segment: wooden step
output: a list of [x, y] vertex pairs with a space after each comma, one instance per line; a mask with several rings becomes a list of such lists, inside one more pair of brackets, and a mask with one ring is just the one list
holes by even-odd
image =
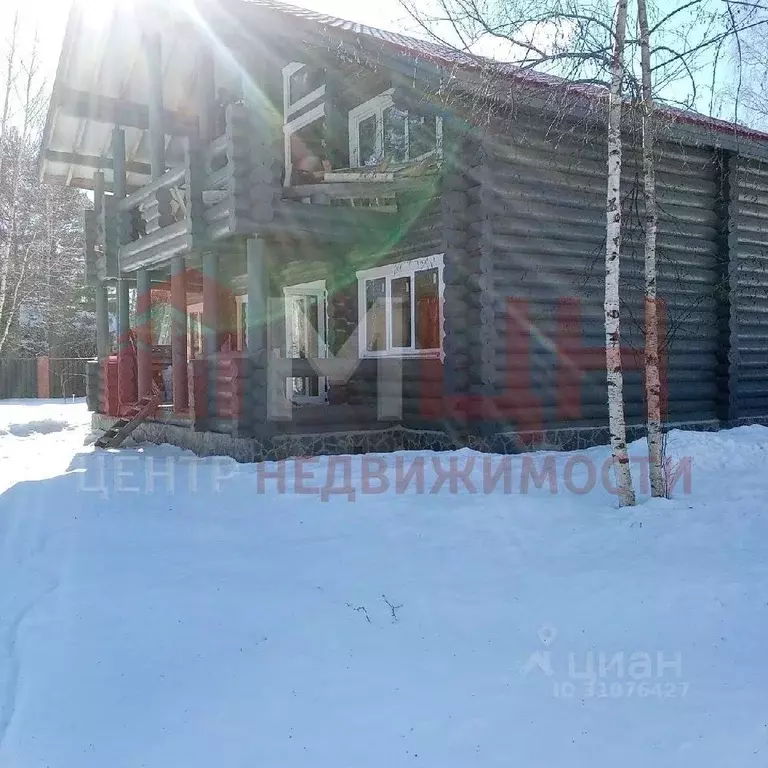
[[162, 400], [162, 392], [154, 386], [151, 395], [142, 397], [136, 405], [132, 406], [124, 416], [119, 419], [94, 443], [97, 448], [116, 448], [155, 410]]

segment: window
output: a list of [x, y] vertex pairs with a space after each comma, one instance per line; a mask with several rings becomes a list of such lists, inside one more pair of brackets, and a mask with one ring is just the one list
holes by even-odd
[[[327, 358], [326, 330], [327, 326], [327, 298], [325, 280], [284, 287], [286, 342], [286, 355], [290, 358]], [[326, 378], [315, 376], [292, 377], [287, 380], [287, 395], [290, 400], [300, 403], [325, 402], [327, 386]]]
[[358, 284], [360, 351], [361, 357], [414, 355], [419, 356], [436, 356], [442, 353], [442, 318], [441, 303], [443, 282], [443, 255], [432, 256], [357, 272]]
[[190, 360], [202, 357], [203, 351], [203, 303], [193, 304], [187, 307], [187, 350], [188, 360]]
[[311, 98], [317, 98], [324, 94], [325, 76], [325, 69], [303, 65], [298, 67], [288, 74], [288, 103], [289, 109], [296, 110], [296, 105]]
[[289, 118], [299, 112], [307, 106], [325, 95], [325, 69], [313, 67], [297, 62], [293, 62], [283, 67], [283, 83], [284, 121], [288, 122]]
[[396, 162], [415, 160], [433, 154], [440, 156], [442, 152], [442, 119], [438, 117], [410, 114], [405, 110], [398, 109], [394, 104], [393, 96], [394, 90], [390, 89], [353, 109], [349, 114], [350, 166], [355, 167], [376, 165], [386, 159]]
[[324, 69], [311, 67], [296, 61], [283, 68], [285, 185], [290, 186], [293, 182], [294, 168], [305, 173], [323, 169], [324, 151], [321, 144], [324, 134], [325, 105], [324, 98], [326, 90]]

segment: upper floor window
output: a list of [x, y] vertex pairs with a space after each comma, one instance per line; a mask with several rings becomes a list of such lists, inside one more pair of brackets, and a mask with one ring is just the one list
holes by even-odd
[[325, 69], [314, 67], [297, 62], [293, 62], [283, 68], [284, 119], [287, 123], [290, 117], [301, 111], [304, 107], [316, 101], [325, 95]]
[[401, 262], [358, 272], [358, 296], [360, 357], [417, 355], [422, 356], [437, 356], [441, 354], [442, 342], [442, 318], [441, 303], [443, 288], [443, 255], [437, 255]]
[[397, 163], [416, 160], [432, 154], [440, 156], [442, 152], [442, 121], [440, 117], [412, 114], [395, 106], [393, 97], [394, 89], [390, 89], [353, 109], [349, 114], [350, 166], [355, 167], [376, 165], [387, 159]]
[[294, 62], [283, 68], [284, 124], [285, 186], [299, 183], [310, 183], [315, 180], [315, 174], [322, 172], [326, 168], [327, 162], [324, 144], [325, 132], [325, 70]]

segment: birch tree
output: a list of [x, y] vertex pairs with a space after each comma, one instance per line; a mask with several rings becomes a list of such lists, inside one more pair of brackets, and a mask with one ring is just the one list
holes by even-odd
[[627, 0], [618, 0], [617, 4], [608, 107], [608, 159], [606, 217], [605, 282], [604, 306], [609, 429], [616, 479], [619, 506], [633, 506], [635, 500], [626, 441], [626, 427], [623, 394], [623, 373], [621, 355], [620, 310], [620, 260], [622, 215], [621, 196], [622, 142], [621, 132], [623, 80], [624, 76], [623, 58], [626, 33]]
[[645, 209], [644, 249], [645, 304], [644, 321], [645, 336], [644, 343], [644, 365], [646, 404], [646, 416], [651, 496], [664, 498], [666, 491], [662, 459], [661, 412], [661, 386], [659, 366], [659, 339], [657, 309], [657, 251], [658, 212], [654, 162], [655, 106], [652, 87], [652, 78], [650, 38], [646, 0], [637, 0], [637, 11], [640, 53], [642, 102], [641, 108], [643, 175], [643, 190]]

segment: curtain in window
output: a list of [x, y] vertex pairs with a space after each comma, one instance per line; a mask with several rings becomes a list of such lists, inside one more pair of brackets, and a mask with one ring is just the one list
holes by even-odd
[[416, 322], [417, 330], [416, 343], [417, 349], [436, 349], [440, 347], [439, 308], [439, 301], [438, 297], [432, 296], [425, 296], [418, 300], [416, 308]]

